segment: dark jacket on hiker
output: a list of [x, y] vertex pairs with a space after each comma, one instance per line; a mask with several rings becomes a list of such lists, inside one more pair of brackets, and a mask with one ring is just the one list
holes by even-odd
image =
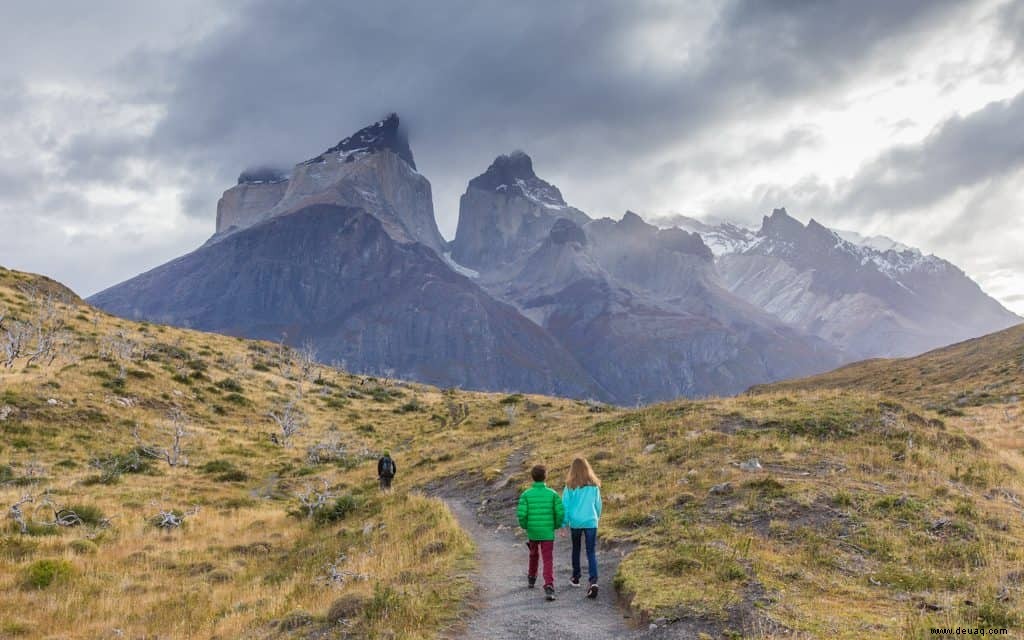
[[397, 466], [391, 457], [386, 455], [379, 459], [378, 464], [378, 476], [384, 478], [393, 478], [397, 471]]
[[519, 500], [517, 511], [519, 525], [526, 530], [528, 539], [532, 541], [552, 541], [555, 537], [555, 530], [562, 527], [565, 513], [561, 497], [543, 482], [534, 482], [531, 487], [522, 493]]

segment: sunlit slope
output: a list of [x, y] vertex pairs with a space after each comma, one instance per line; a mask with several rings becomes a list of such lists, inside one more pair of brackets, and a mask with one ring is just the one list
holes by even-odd
[[[27, 366], [24, 356], [0, 373], [0, 507], [20, 502], [29, 531], [7, 518], [0, 544], [0, 637], [94, 637], [125, 631], [127, 636], [200, 637], [428, 637], [457, 632], [459, 618], [471, 612], [472, 545], [433, 493], [484, 500], [484, 514], [508, 523], [510, 505], [535, 461], [549, 464], [556, 488], [573, 454], [588, 454], [605, 483], [601, 538], [628, 552], [614, 581], [642, 617], [702, 629], [711, 637], [863, 637], [870, 632], [925, 638], [930, 626], [976, 624], [1017, 628], [1021, 621], [1022, 477], [983, 439], [911, 403], [858, 391], [787, 392], [696, 402], [675, 402], [631, 411], [543, 396], [474, 393], [347, 375], [275, 345], [116, 319], [68, 297], [55, 300], [32, 287], [35, 276], [0, 270], [0, 305], [7, 317], [58, 328], [57, 354]], [[394, 495], [383, 497], [375, 489], [375, 455], [389, 448], [400, 466]], [[86, 516], [75, 526], [54, 526], [54, 507]], [[166, 530], [153, 523], [161, 512], [185, 517], [184, 526]], [[171, 466], [175, 426], [184, 425], [178, 464]], [[288, 443], [280, 423], [299, 427]], [[331, 495], [317, 508], [317, 491]]]

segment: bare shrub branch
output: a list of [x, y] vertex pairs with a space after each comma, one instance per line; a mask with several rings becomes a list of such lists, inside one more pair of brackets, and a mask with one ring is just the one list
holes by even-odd
[[163, 460], [171, 467], [188, 466], [188, 459], [183, 450], [183, 442], [190, 434], [188, 430], [188, 418], [179, 407], [172, 407], [168, 413], [169, 424], [166, 430], [169, 432], [170, 442], [169, 446], [162, 446], [145, 443], [140, 436], [137, 423], [133, 428], [132, 434], [138, 445], [138, 449], [148, 456]]
[[326, 480], [322, 480], [320, 488], [315, 488], [310, 484], [306, 484], [303, 491], [296, 496], [307, 513], [307, 518], [312, 518], [316, 511], [326, 505], [328, 501], [337, 497], [329, 491], [329, 487]]
[[290, 446], [292, 437], [301, 432], [305, 425], [307, 420], [305, 415], [301, 409], [296, 405], [296, 400], [292, 399], [279, 410], [268, 412], [268, 416], [277, 424], [280, 432], [280, 437], [278, 441], [281, 445], [286, 447]]
[[18, 524], [21, 534], [28, 534], [28, 523], [24, 513], [21, 507], [22, 505], [34, 502], [34, 497], [30, 494], [25, 494], [9, 508], [9, 517]]

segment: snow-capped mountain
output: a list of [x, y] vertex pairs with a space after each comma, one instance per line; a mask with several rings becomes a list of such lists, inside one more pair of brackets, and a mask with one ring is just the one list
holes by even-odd
[[812, 219], [805, 225], [780, 208], [765, 217], [759, 231], [730, 224], [711, 225], [682, 215], [656, 219], [660, 225], [677, 225], [700, 234], [715, 251], [717, 270], [723, 284], [731, 291], [795, 327], [822, 337], [846, 351], [849, 358], [908, 355], [1005, 328], [1022, 320], [986, 294], [954, 264], [883, 236], [866, 237], [854, 232], [831, 230]]
[[567, 204], [558, 188], [539, 178], [534, 172], [531, 158], [520, 150], [496, 158], [484, 173], [470, 180], [466, 191], [460, 200], [459, 220], [455, 238], [451, 244], [451, 256], [458, 264], [477, 270], [483, 265], [491, 270], [519, 259], [536, 248], [546, 238], [556, 219], [567, 218], [581, 225], [589, 221], [589, 216]]
[[715, 225], [706, 223], [694, 218], [679, 214], [651, 218], [650, 222], [656, 226], [666, 229], [671, 228], [677, 228], [694, 233], [698, 233], [715, 256], [745, 251], [759, 239], [754, 230], [730, 223], [723, 223]]
[[446, 386], [547, 393], [625, 403], [740, 392], [751, 385], [821, 372], [847, 360], [870, 356], [911, 354], [1020, 322], [950, 263], [887, 239], [833, 231], [812, 220], [804, 225], [779, 208], [757, 230], [680, 216], [653, 226], [634, 213], [595, 220], [566, 202], [558, 187], [536, 176], [530, 156], [520, 151], [497, 157], [484, 172], [470, 181], [461, 199], [456, 238], [449, 244], [438, 233], [429, 180], [419, 173], [397, 116], [392, 114], [289, 170], [257, 168], [244, 171], [218, 202], [216, 233], [201, 248], [93, 296], [91, 303], [124, 316], [249, 337], [314, 342], [320, 357], [368, 374], [392, 371], [398, 376]]
[[378, 374], [389, 370], [400, 377], [442, 385], [494, 390], [507, 389], [609, 400], [593, 378], [557, 340], [510, 305], [497, 300], [443, 258], [445, 245], [435, 225], [429, 181], [415, 170], [410, 152], [394, 115], [357, 132], [315, 158], [295, 166], [289, 176], [249, 171], [224, 195], [218, 208], [218, 234], [199, 249], [93, 296], [90, 301], [98, 307], [124, 316], [255, 338], [283, 339], [296, 346], [311, 340], [322, 360], [343, 362], [352, 371]]
[[792, 377], [839, 364], [838, 351], [826, 342], [788, 326], [730, 293], [716, 279], [713, 254], [698, 234], [676, 228], [661, 230], [643, 221], [639, 215], [629, 211], [618, 221], [606, 218], [595, 220], [566, 203], [557, 188], [534, 175], [530, 158], [523, 152], [499, 156], [482, 175], [471, 180], [461, 202], [459, 224], [452, 257], [478, 271], [480, 284], [494, 296], [513, 305], [558, 340], [617, 402], [630, 402], [740, 392], [758, 379]]

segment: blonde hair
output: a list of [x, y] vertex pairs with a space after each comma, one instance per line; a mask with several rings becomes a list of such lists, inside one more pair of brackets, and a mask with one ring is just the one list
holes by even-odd
[[574, 489], [589, 485], [600, 487], [601, 483], [600, 480], [593, 470], [586, 458], [580, 456], [573, 459], [569, 472], [566, 477], [566, 486], [570, 488]]

